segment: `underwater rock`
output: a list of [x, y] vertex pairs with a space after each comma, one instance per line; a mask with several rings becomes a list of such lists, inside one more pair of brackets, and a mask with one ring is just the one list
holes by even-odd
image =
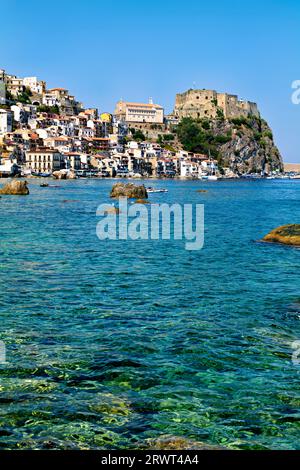
[[135, 203], [140, 204], [149, 204], [150, 202], [144, 199], [137, 199], [136, 198]]
[[120, 209], [116, 207], [111, 207], [104, 210], [104, 215], [110, 214], [114, 214], [118, 215], [120, 213]]
[[273, 230], [264, 237], [262, 241], [273, 243], [279, 243], [294, 246], [300, 246], [300, 224], [291, 224], [287, 225], [281, 226]]
[[126, 197], [128, 198], [147, 199], [148, 197], [147, 191], [144, 185], [136, 185], [132, 183], [118, 183], [114, 184], [109, 197], [113, 198]]
[[2, 188], [0, 190], [0, 194], [9, 195], [27, 195], [29, 194], [29, 190], [26, 181], [19, 181], [15, 180], [8, 183]]
[[148, 444], [147, 449], [152, 450], [226, 450], [226, 448], [217, 445], [213, 445], [198, 441], [196, 441], [179, 436], [164, 435], [156, 439], [151, 439], [147, 440]]

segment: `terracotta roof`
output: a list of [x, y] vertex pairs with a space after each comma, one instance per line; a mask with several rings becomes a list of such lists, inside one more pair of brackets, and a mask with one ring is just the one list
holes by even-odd
[[64, 155], [73, 156], [80, 156], [83, 155], [79, 152], [64, 152]]
[[67, 89], [63, 88], [51, 88], [53, 89], [49, 89], [49, 91], [67, 91]]
[[59, 137], [49, 137], [43, 140], [48, 141], [54, 140], [57, 141], [67, 142], [70, 140], [66, 137], [61, 136]]
[[133, 106], [143, 108], [158, 108], [163, 109], [161, 108], [163, 107], [158, 104], [142, 103], [126, 103], [127, 106]]
[[144, 103], [125, 102], [123, 103], [127, 106], [142, 107], [153, 108], [158, 108], [162, 109], [162, 106], [156, 104]]
[[25, 153], [30, 154], [34, 153], [32, 154], [48, 153], [60, 153], [60, 152], [54, 149], [44, 148], [46, 149], [41, 148], [43, 149], [32, 150]]

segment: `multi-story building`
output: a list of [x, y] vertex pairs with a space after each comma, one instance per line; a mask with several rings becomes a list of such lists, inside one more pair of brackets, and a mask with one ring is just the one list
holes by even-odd
[[24, 76], [23, 81], [24, 86], [30, 89], [32, 93], [41, 94], [45, 93], [46, 89], [46, 82], [44, 81], [40, 81], [36, 78], [38, 77], [25, 77]]
[[115, 114], [116, 118], [127, 123], [143, 123], [162, 124], [164, 120], [164, 110], [162, 106], [153, 103], [151, 99], [148, 103], [141, 103], [125, 102], [121, 100], [116, 104]]
[[2, 136], [9, 132], [12, 132], [13, 126], [13, 112], [9, 110], [1, 109], [0, 110], [0, 137], [2, 134]]
[[46, 173], [55, 171], [65, 168], [65, 162], [64, 157], [59, 151], [52, 149], [42, 148], [32, 151], [26, 152], [26, 167], [31, 170], [37, 172], [44, 172]]
[[70, 152], [64, 154], [65, 162], [65, 166], [67, 169], [76, 170], [80, 170], [81, 168], [81, 154], [77, 152]]
[[24, 84], [23, 83], [23, 79], [12, 75], [5, 74], [4, 80], [6, 85], [6, 90], [16, 97], [25, 90]]
[[54, 137], [49, 137], [45, 139], [44, 138], [44, 142], [47, 147], [55, 149], [63, 153], [67, 153], [71, 151], [72, 149], [72, 140], [65, 136], [56, 136]]
[[61, 88], [54, 88], [49, 90], [44, 94], [43, 99], [43, 103], [49, 106], [59, 105], [60, 109], [63, 114], [71, 115], [75, 115], [79, 113], [82, 109], [82, 104], [76, 101], [74, 96], [70, 95], [67, 89]]

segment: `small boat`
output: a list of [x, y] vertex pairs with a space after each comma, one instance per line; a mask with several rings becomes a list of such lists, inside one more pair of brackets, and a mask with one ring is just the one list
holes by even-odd
[[42, 183], [41, 182], [40, 187], [47, 187], [50, 185], [47, 183]]
[[217, 181], [218, 179], [219, 178], [215, 175], [208, 175], [207, 180], [210, 181]]
[[51, 176], [51, 173], [37, 172], [32, 171], [31, 173], [33, 175], [31, 176], [40, 177], [46, 178]]
[[166, 189], [160, 188], [156, 188], [148, 187], [147, 190], [148, 193], [165, 193], [169, 191]]

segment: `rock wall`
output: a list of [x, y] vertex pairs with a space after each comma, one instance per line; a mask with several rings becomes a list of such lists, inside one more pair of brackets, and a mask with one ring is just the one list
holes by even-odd
[[221, 162], [221, 166], [228, 167], [235, 172], [242, 173], [254, 173], [264, 171], [267, 173], [274, 170], [283, 171], [283, 163], [281, 155], [274, 142], [272, 132], [266, 121], [252, 117], [245, 120], [212, 120], [210, 123], [212, 131], [214, 135], [224, 135], [231, 132], [232, 138], [227, 142], [219, 146]]

